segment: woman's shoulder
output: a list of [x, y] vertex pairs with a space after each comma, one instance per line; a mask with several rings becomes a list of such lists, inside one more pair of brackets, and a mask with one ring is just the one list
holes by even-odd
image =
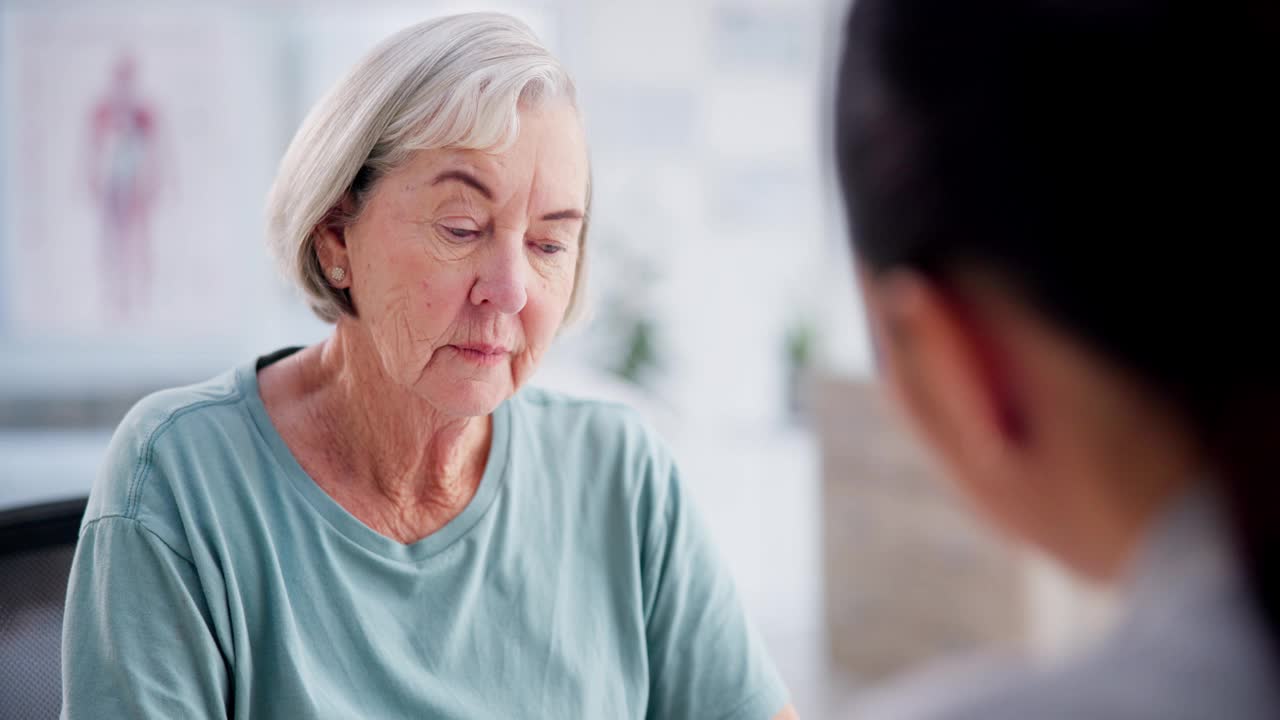
[[213, 419], [214, 413], [200, 411], [210, 408], [235, 404], [244, 398], [237, 382], [237, 370], [229, 370], [199, 383], [165, 389], [148, 394], [132, 406], [117, 428], [116, 435], [121, 438], [153, 440], [185, 418], [187, 422]]
[[114, 432], [91, 492], [85, 519], [86, 524], [104, 517], [122, 517], [138, 520], [144, 515], [163, 514], [173, 502], [177, 483], [193, 480], [198, 474], [203, 456], [218, 451], [218, 446], [250, 422], [242, 406], [246, 398], [237, 382], [237, 370], [232, 370], [200, 383], [157, 391], [139, 400], [122, 419]]
[[547, 434], [563, 441], [566, 437], [584, 440], [596, 447], [611, 446], [638, 452], [666, 452], [665, 443], [655, 425], [641, 410], [628, 403], [619, 400], [586, 397], [567, 392], [539, 387], [529, 387], [521, 390], [513, 399], [518, 414], [532, 417], [538, 427], [543, 428]]
[[512, 402], [513, 441], [532, 453], [538, 464], [566, 483], [595, 494], [601, 494], [631, 503], [638, 497], [667, 494], [676, 474], [674, 455], [654, 422], [642, 411], [626, 403], [611, 399], [587, 398], [564, 392], [531, 387], [520, 390]]

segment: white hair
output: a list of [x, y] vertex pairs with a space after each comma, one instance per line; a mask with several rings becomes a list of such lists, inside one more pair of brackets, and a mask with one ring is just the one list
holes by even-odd
[[[315, 250], [316, 231], [323, 221], [353, 222], [377, 181], [404, 161], [416, 150], [446, 148], [502, 151], [519, 135], [519, 110], [558, 97], [576, 106], [575, 88], [569, 75], [523, 22], [499, 13], [470, 13], [445, 17], [413, 25], [383, 40], [322, 98], [305, 119], [284, 155], [268, 198], [268, 244], [286, 276], [300, 287], [318, 316], [329, 323], [355, 311], [348, 292], [330, 286]], [[565, 320], [577, 317], [584, 286], [586, 223], [584, 219], [573, 289]], [[347, 214], [340, 211], [345, 199], [355, 208]]]

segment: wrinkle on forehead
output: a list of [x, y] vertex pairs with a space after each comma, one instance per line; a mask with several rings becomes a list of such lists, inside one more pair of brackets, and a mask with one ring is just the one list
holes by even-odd
[[[470, 149], [437, 149], [416, 151], [409, 165], [411, 177], [404, 179], [400, 189], [406, 194], [416, 194], [439, 173], [451, 170], [467, 171], [485, 184], [493, 194], [493, 205], [507, 212], [518, 210], [527, 216], [532, 209], [554, 211], [568, 209], [585, 210], [587, 177], [585, 139], [576, 113], [570, 112], [559, 116], [571, 121], [562, 124], [552, 115], [561, 112], [553, 108], [522, 111], [521, 134], [511, 146], [499, 152]], [[451, 190], [471, 199], [478, 192], [459, 188]], [[545, 122], [533, 121], [529, 114], [538, 114]], [[566, 192], [564, 197], [555, 197], [558, 192]], [[562, 177], [565, 183], [555, 182]]]

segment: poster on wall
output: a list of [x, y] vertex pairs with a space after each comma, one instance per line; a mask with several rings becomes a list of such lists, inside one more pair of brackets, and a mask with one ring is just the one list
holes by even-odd
[[6, 113], [4, 138], [6, 212], [0, 257], [0, 304], [6, 316], [0, 327], [10, 342], [120, 343], [135, 340], [160, 343], [231, 336], [243, 329], [262, 281], [261, 209], [273, 162], [276, 107], [270, 103], [272, 68], [254, 62], [244, 21], [230, 14], [27, 9], [4, 14], [0, 64], [5, 68], [0, 90]]

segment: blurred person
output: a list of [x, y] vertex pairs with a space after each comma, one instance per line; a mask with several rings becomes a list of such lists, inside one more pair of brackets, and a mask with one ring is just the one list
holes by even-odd
[[1045, 551], [1081, 576], [1111, 585], [1122, 599], [1121, 612], [1101, 640], [1068, 659], [910, 681], [864, 705], [862, 717], [969, 720], [1084, 718], [1261, 720], [1280, 717], [1280, 432], [1273, 264], [1263, 260], [1275, 238], [1276, 107], [1272, 99], [1280, 40], [1277, 7], [1267, 3], [1078, 2], [906, 0], [858, 0], [851, 13], [838, 79], [836, 154], [860, 276], [884, 383], [953, 479], [987, 520], [1014, 538]]
[[717, 557], [665, 444], [628, 409], [523, 387], [564, 322], [581, 303], [589, 195], [587, 152], [571, 79], [522, 23], [498, 14], [466, 14], [418, 24], [382, 42], [322, 99], [301, 127], [283, 160], [269, 200], [269, 244], [319, 316], [336, 327], [319, 345], [276, 351], [207, 382], [146, 397], [122, 421], [90, 500], [72, 570], [64, 634], [64, 718], [776, 718], [795, 718], [782, 683], [740, 607], [728, 570]]
[[117, 317], [126, 318], [136, 314], [147, 302], [152, 281], [149, 227], [160, 179], [156, 109], [137, 92], [137, 67], [132, 55], [122, 53], [113, 67], [111, 85], [91, 110], [89, 126], [89, 186], [92, 199], [100, 216], [100, 266], [106, 279], [103, 285], [106, 303]]

